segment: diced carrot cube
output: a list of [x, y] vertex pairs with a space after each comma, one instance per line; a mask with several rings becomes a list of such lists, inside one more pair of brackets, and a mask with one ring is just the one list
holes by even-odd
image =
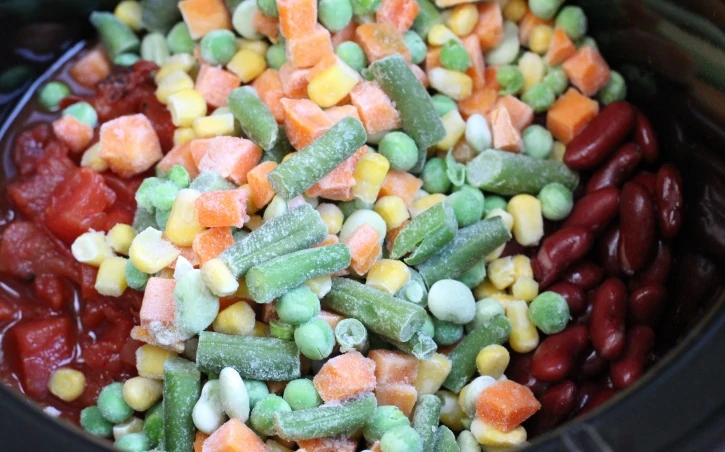
[[396, 383], [407, 384], [413, 384], [417, 378], [419, 365], [418, 361], [415, 357], [401, 353], [382, 349], [377, 349], [369, 352], [368, 357], [377, 363], [375, 372], [377, 384], [392, 384]]
[[497, 100], [497, 106], [502, 106], [508, 110], [512, 123], [516, 129], [520, 132], [525, 128], [532, 124], [534, 117], [533, 109], [527, 104], [521, 101], [517, 98], [513, 96], [503, 96]]
[[[163, 342], [158, 341], [155, 335], [145, 326], [134, 326], [131, 330], [130, 337], [135, 340], [142, 342], [177, 353], [183, 352], [184, 348], [184, 341], [169, 342], [167, 337]], [[158, 331], [158, 324], [154, 330], [154, 331]]]
[[102, 80], [109, 76], [111, 72], [111, 65], [108, 59], [101, 49], [96, 47], [90, 50], [73, 64], [70, 69], [70, 74], [73, 79], [82, 85], [88, 87], [92, 87]]
[[478, 397], [476, 405], [476, 417], [504, 432], [508, 432], [516, 428], [540, 409], [541, 405], [529, 388], [513, 381], [507, 380], [493, 384], [482, 391]]
[[375, 395], [377, 400], [378, 406], [390, 405], [398, 407], [406, 416], [410, 416], [417, 400], [418, 394], [417, 389], [412, 384], [384, 384], [378, 383], [375, 389]]
[[527, 47], [529, 46], [530, 36], [534, 29], [540, 25], [553, 25], [554, 21], [552, 20], [544, 20], [535, 15], [531, 10], [528, 10], [518, 25], [519, 39], [522, 44]]
[[411, 174], [404, 171], [390, 170], [386, 176], [381, 187], [378, 197], [388, 196], [392, 195], [401, 197], [407, 206], [413, 202], [415, 195], [422, 186], [422, 180]]
[[157, 165], [160, 170], [167, 172], [174, 166], [177, 165], [184, 167], [189, 174], [190, 178], [193, 179], [197, 177], [199, 173], [191, 153], [191, 143], [189, 142], [174, 147], [165, 155]]
[[311, 69], [307, 68], [297, 69], [288, 62], [282, 65], [279, 70], [280, 79], [285, 97], [295, 99], [303, 99], [307, 97], [307, 88], [309, 81], [308, 75]]
[[202, 452], [268, 452], [268, 448], [260, 438], [253, 431], [237, 418], [232, 418], [225, 423], [203, 442]]
[[486, 68], [479, 38], [474, 34], [472, 34], [462, 39], [462, 43], [470, 58], [471, 62], [471, 66], [467, 69], [466, 74], [472, 79], [474, 91], [482, 88], [485, 86], [486, 78], [485, 72]]
[[172, 279], [167, 279], [155, 277], [151, 277], [147, 282], [139, 315], [141, 326], [148, 327], [159, 324], [163, 327], [169, 328], [173, 326], [175, 315], [175, 304], [173, 294], [176, 282]]
[[303, 448], [308, 452], [355, 452], [357, 448], [357, 441], [347, 437], [337, 437], [331, 438], [319, 438], [308, 440], [302, 440], [298, 441], [298, 445]]
[[249, 218], [246, 214], [246, 206], [249, 194], [246, 190], [234, 190], [212, 191], [203, 193], [196, 199], [195, 204], [199, 224], [204, 227], [217, 227], [217, 228], [234, 226], [240, 228]]
[[265, 105], [269, 108], [277, 122], [281, 124], [284, 120], [284, 113], [280, 101], [284, 97], [283, 86], [281, 81], [279, 72], [273, 68], [268, 68], [253, 81], [252, 85], [256, 90], [259, 97]]
[[397, 237], [402, 231], [410, 222], [410, 220], [405, 220], [401, 225], [395, 228], [388, 230], [386, 234], [385, 243], [386, 248], [388, 252], [390, 252]]
[[307, 99], [282, 99], [281, 102], [285, 117], [285, 129], [289, 142], [295, 149], [300, 150], [304, 148], [321, 135], [334, 124], [317, 104]]
[[490, 112], [489, 119], [492, 131], [494, 148], [512, 152], [523, 152], [523, 142], [520, 134], [515, 126], [507, 109], [502, 106], [497, 106]]
[[196, 431], [195, 437], [193, 445], [194, 449], [194, 452], [202, 452], [202, 447], [204, 442], [209, 436], [209, 435], [200, 431]]
[[421, 67], [415, 64], [409, 63], [409, 67], [415, 76], [424, 88], [429, 88], [429, 81], [426, 73], [422, 69]]
[[202, 265], [209, 260], [217, 257], [225, 250], [232, 245], [234, 242], [230, 227], [213, 227], [203, 232], [199, 233], [194, 239], [192, 244], [192, 248], [198, 256]]
[[279, 13], [279, 22], [280, 30], [283, 36], [288, 39], [295, 39], [306, 35], [312, 32], [317, 26], [318, 6], [316, 0], [278, 0], [277, 5]]
[[328, 234], [325, 239], [321, 242], [312, 246], [313, 248], [326, 246], [338, 244], [339, 242], [339, 237], [336, 235], [332, 234]]
[[497, 47], [503, 39], [503, 17], [501, 7], [498, 2], [479, 2], [478, 7], [479, 19], [474, 30], [474, 34], [479, 38], [481, 46], [481, 50], [485, 52]]
[[141, 113], [117, 118], [103, 124], [100, 129], [100, 157], [107, 162], [111, 170], [120, 176], [129, 177], [145, 171], [150, 168], [163, 157], [159, 139], [149, 119]]
[[368, 223], [363, 223], [348, 237], [343, 242], [350, 250], [352, 256], [350, 268], [358, 274], [362, 275], [366, 273], [378, 259], [382, 249], [379, 239], [379, 233]]
[[401, 126], [399, 114], [389, 97], [383, 91], [377, 83], [373, 82], [364, 82], [355, 86], [350, 94], [352, 104], [357, 108], [359, 115], [367, 133], [371, 134], [398, 129]]
[[573, 88], [570, 88], [567, 92], [558, 99], [550, 108], [547, 113], [547, 128], [551, 131], [555, 138], [565, 144], [569, 143], [572, 139], [582, 131], [586, 126], [599, 112], [599, 107], [597, 102], [583, 95]]
[[484, 87], [473, 92], [471, 96], [457, 102], [461, 114], [464, 119], [466, 119], [474, 114], [480, 114], [486, 118], [495, 105], [498, 99], [498, 90]]
[[425, 67], [428, 72], [437, 67], [442, 67], [442, 64], [440, 60], [441, 46], [432, 46], [427, 49], [425, 60]]
[[320, 197], [328, 199], [344, 201], [353, 199], [352, 188], [356, 185], [356, 181], [353, 175], [358, 162], [363, 155], [368, 151], [367, 146], [363, 146], [354, 154], [329, 173], [307, 190], [306, 195], [312, 197]]
[[605, 60], [597, 50], [590, 46], [584, 46], [563, 63], [562, 67], [572, 84], [582, 92], [585, 96], [593, 96], [608, 83], [610, 76], [610, 70]]
[[335, 48], [343, 42], [353, 40], [355, 35], [355, 31], [358, 25], [354, 20], [351, 20], [346, 27], [341, 30], [337, 32], [332, 33], [332, 43]]
[[198, 40], [211, 31], [219, 29], [231, 29], [231, 18], [223, 0], [181, 0], [178, 5], [179, 9], [193, 39]]
[[363, 393], [373, 391], [376, 385], [375, 376], [375, 362], [365, 357], [358, 352], [349, 352], [331, 359], [324, 364], [313, 380], [314, 385], [324, 402], [336, 402], [345, 400]]
[[262, 34], [274, 42], [277, 40], [278, 35], [279, 21], [277, 18], [269, 17], [263, 14], [257, 9], [254, 13], [252, 23], [253, 27]]
[[211, 144], [212, 138], [196, 138], [189, 142], [190, 149], [190, 153], [193, 161], [197, 168], [201, 161], [201, 160], [208, 151]]
[[330, 32], [325, 28], [318, 24], [313, 30], [295, 38], [289, 38], [286, 42], [286, 53], [287, 59], [292, 66], [296, 68], [306, 68], [314, 66], [325, 56], [333, 53], [333, 49], [332, 45]]
[[247, 177], [250, 188], [253, 201], [255, 206], [259, 208], [266, 206], [273, 198], [275, 194], [274, 190], [267, 179], [267, 175], [277, 167], [277, 163], [272, 161], [268, 161], [259, 164], [251, 170], [249, 172]]
[[[191, 246], [183, 246], [177, 247], [180, 252], [180, 256], [183, 257], [195, 268], [200, 266], [199, 258], [193, 250]], [[168, 268], [175, 269], [177, 260], [176, 260], [169, 264]]]
[[[262, 150], [250, 140], [233, 137], [221, 136], [208, 139], [208, 149], [199, 160], [198, 167], [200, 171], [213, 171], [239, 185], [247, 183], [247, 173], [260, 161], [262, 154]], [[192, 156], [195, 156], [195, 145], [198, 145], [197, 140], [192, 140]]]
[[498, 92], [502, 89], [497, 79], [497, 68], [493, 66], [489, 66], [491, 67], [486, 67], [485, 74], [485, 86]]
[[382, 0], [376, 12], [376, 21], [379, 23], [392, 23], [397, 31], [404, 33], [411, 27], [420, 9], [418, 2], [415, 0]]
[[195, 89], [206, 101], [210, 106], [215, 107], [225, 106], [229, 95], [233, 90], [241, 85], [241, 79], [231, 72], [225, 70], [218, 66], [211, 66], [206, 64], [202, 64], [199, 70], [195, 85]]
[[545, 58], [548, 66], [555, 66], [561, 64], [576, 53], [576, 47], [565, 31], [561, 28], [556, 28], [553, 35]]
[[73, 116], [67, 115], [58, 119], [53, 122], [53, 131], [58, 138], [69, 147], [72, 152], [80, 152], [87, 148], [93, 138], [94, 131], [91, 126], [78, 120]]
[[344, 105], [340, 106], [337, 106], [326, 109], [324, 112], [332, 122], [334, 125], [348, 115], [360, 120], [360, 117], [358, 111], [354, 106], [350, 105]]
[[346, 317], [339, 315], [339, 314], [324, 310], [321, 310], [317, 315], [326, 322], [334, 330], [339, 322]]
[[369, 62], [373, 62], [388, 56], [398, 53], [408, 62], [410, 62], [410, 53], [403, 39], [402, 33], [397, 30], [393, 24], [387, 23], [371, 23], [359, 25], [355, 32], [356, 40], [363, 50]]

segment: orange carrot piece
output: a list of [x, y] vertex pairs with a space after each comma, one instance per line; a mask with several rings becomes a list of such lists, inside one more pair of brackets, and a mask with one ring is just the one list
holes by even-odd
[[234, 241], [230, 227], [213, 227], [203, 232], [199, 233], [194, 239], [192, 243], [192, 248], [198, 255], [202, 266], [209, 260], [217, 257], [225, 250], [229, 247], [234, 244]]
[[472, 79], [474, 91], [484, 87], [486, 82], [486, 77], [485, 73], [486, 69], [485, 63], [479, 39], [474, 33], [462, 39], [462, 43], [470, 58], [471, 62], [471, 66], [467, 69], [466, 74]]
[[415, 64], [409, 63], [408, 65], [411, 70], [423, 87], [428, 88], [429, 86], [429, 82], [428, 77], [421, 67]]
[[390, 252], [397, 237], [400, 233], [410, 222], [410, 220], [405, 220], [401, 225], [395, 228], [388, 230], [386, 234], [385, 243], [386, 248], [388, 252]]
[[375, 395], [377, 400], [378, 406], [390, 405], [398, 407], [406, 416], [410, 416], [417, 400], [418, 394], [417, 389], [412, 384], [384, 384], [378, 383], [375, 389]]
[[425, 60], [425, 67], [428, 72], [437, 67], [442, 67], [442, 64], [440, 60], [441, 46], [432, 46], [427, 49]]
[[382, 248], [379, 242], [379, 233], [368, 223], [363, 223], [348, 237], [343, 242], [350, 250], [352, 256], [350, 268], [358, 274], [363, 275], [369, 270], [378, 258]]
[[277, 163], [272, 161], [268, 161], [259, 164], [249, 171], [247, 177], [250, 188], [253, 201], [255, 206], [259, 208], [266, 206], [272, 199], [274, 197], [275, 193], [271, 185], [267, 179], [267, 175], [277, 167]]
[[550, 42], [549, 48], [545, 56], [547, 65], [554, 66], [561, 64], [576, 53], [576, 47], [565, 31], [561, 28], [556, 28]]
[[471, 96], [457, 102], [460, 112], [463, 118], [466, 119], [474, 114], [479, 114], [486, 117], [495, 105], [498, 99], [498, 90], [487, 87], [484, 87], [473, 92]]
[[92, 87], [102, 80], [109, 76], [111, 72], [111, 65], [108, 59], [104, 53], [100, 48], [97, 47], [90, 50], [76, 61], [72, 65], [69, 72], [72, 78], [80, 84], [86, 87]]
[[271, 40], [275, 43], [278, 37], [279, 20], [276, 18], [269, 17], [263, 14], [257, 9], [254, 13], [252, 23], [253, 27], [262, 34]]
[[332, 234], [328, 234], [325, 239], [321, 242], [312, 246], [312, 248], [325, 246], [337, 244], [339, 243], [339, 237], [336, 235]]
[[419, 365], [418, 361], [415, 357], [401, 353], [382, 349], [377, 349], [369, 352], [368, 357], [376, 362], [376, 371], [375, 369], [376, 380], [378, 384], [392, 384], [396, 383], [407, 384], [413, 384], [417, 378]]
[[407, 62], [410, 62], [410, 53], [403, 39], [402, 33], [397, 30], [393, 24], [387, 23], [371, 23], [359, 25], [355, 32], [355, 36], [356, 40], [363, 50], [369, 62], [373, 62], [383, 58], [397, 53], [401, 54]]
[[554, 21], [552, 20], [544, 20], [535, 15], [531, 10], [528, 10], [518, 25], [519, 37], [520, 42], [528, 48], [531, 34], [536, 27], [540, 25], [553, 25]]
[[198, 40], [211, 31], [219, 29], [232, 29], [231, 18], [223, 0], [181, 0], [178, 5], [184, 21], [189, 29], [189, 33], [194, 40]]
[[182, 341], [167, 343], [160, 343], [153, 334], [152, 335], [148, 328], [144, 326], [134, 326], [130, 332], [130, 337], [135, 340], [159, 347], [173, 352], [180, 353], [184, 351], [184, 342]]
[[237, 190], [210, 191], [203, 193], [196, 199], [195, 206], [199, 224], [204, 227], [228, 227], [233, 226], [239, 228], [249, 219], [246, 213], [246, 209], [249, 193], [245, 190], [235, 189]]
[[335, 48], [343, 42], [353, 40], [355, 35], [355, 31], [358, 25], [354, 20], [351, 20], [346, 27], [341, 30], [337, 32], [332, 33], [332, 43]]
[[199, 70], [195, 85], [195, 89], [206, 101], [210, 106], [215, 107], [225, 106], [229, 95], [233, 90], [241, 85], [241, 79], [234, 74], [225, 70], [218, 66], [211, 66], [206, 64], [202, 64]]
[[273, 68], [268, 68], [253, 81], [252, 85], [255, 89], [259, 97], [262, 101], [271, 111], [277, 123], [282, 124], [284, 121], [284, 113], [280, 101], [284, 97], [283, 86], [281, 81], [279, 72]]
[[376, 385], [375, 376], [375, 362], [355, 351], [340, 355], [327, 361], [313, 379], [313, 383], [324, 402], [339, 402], [363, 393], [373, 391]]
[[319, 23], [313, 30], [295, 38], [288, 38], [286, 45], [286, 54], [288, 62], [295, 68], [305, 68], [312, 67], [327, 55], [332, 54], [333, 50], [330, 32]]
[[311, 69], [307, 68], [297, 69], [288, 62], [286, 62], [279, 68], [279, 74], [282, 85], [283, 92], [285, 97], [295, 99], [303, 99], [307, 97], [307, 88], [309, 81], [308, 75]]
[[479, 2], [478, 7], [479, 19], [473, 32], [479, 38], [482, 52], [488, 51], [498, 46], [503, 38], [503, 18], [501, 8], [499, 2]]
[[412, 25], [420, 9], [418, 2], [415, 0], [382, 0], [376, 12], [376, 21], [379, 23], [391, 23], [399, 33], [405, 33]]
[[381, 187], [378, 197], [393, 195], [402, 198], [406, 205], [410, 205], [413, 201], [415, 195], [422, 186], [422, 180], [411, 174], [404, 171], [390, 170], [386, 176]]
[[112, 172], [124, 177], [129, 177], [145, 171], [150, 168], [163, 157], [159, 139], [149, 119], [141, 113], [117, 118], [103, 124], [100, 129], [100, 157], [107, 162]]
[[197, 431], [195, 435], [195, 439], [193, 444], [194, 450], [194, 452], [202, 452], [202, 447], [203, 443], [209, 436], [209, 435], [200, 431]]
[[513, 381], [509, 380], [495, 383], [482, 391], [478, 397], [476, 405], [476, 417], [504, 432], [508, 432], [516, 428], [540, 409], [541, 405], [529, 388]]
[[551, 131], [555, 138], [565, 144], [569, 143], [572, 139], [582, 131], [586, 126], [598, 113], [599, 107], [597, 102], [583, 95], [573, 88], [570, 88], [567, 92], [558, 99], [550, 108], [547, 113], [547, 128]]
[[485, 72], [485, 86], [496, 91], [497, 92], [501, 90], [501, 87], [497, 80], [497, 68], [492, 66], [486, 67]]
[[289, 142], [295, 149], [300, 150], [304, 148], [321, 135], [334, 124], [317, 104], [307, 99], [282, 99], [281, 102], [285, 117], [285, 129]]
[[322, 310], [318, 313], [318, 317], [319, 317], [327, 323], [334, 330], [339, 322], [347, 317], [339, 315], [339, 314], [324, 310]]
[[497, 106], [503, 106], [508, 112], [511, 118], [512, 123], [516, 129], [520, 132], [525, 128], [532, 124], [534, 117], [533, 109], [527, 104], [521, 101], [517, 98], [513, 96], [503, 96], [498, 99]]
[[332, 122], [334, 124], [335, 124], [347, 116], [351, 116], [359, 120], [361, 119], [357, 110], [354, 106], [350, 105], [343, 105], [341, 106], [335, 106], [324, 110], [324, 112]]
[[77, 153], [86, 149], [93, 138], [94, 130], [91, 126], [78, 120], [73, 116], [67, 115], [55, 120], [52, 124], [54, 133], [58, 138], [70, 148], [71, 152]]
[[353, 199], [352, 190], [356, 183], [353, 174], [359, 160], [368, 151], [367, 146], [363, 146], [354, 154], [329, 173], [307, 190], [306, 195], [310, 197], [320, 197], [328, 199], [344, 201]]
[[279, 22], [280, 30], [283, 36], [288, 39], [296, 39], [312, 32], [317, 27], [318, 6], [316, 0], [278, 0], [277, 5], [279, 13]]
[[153, 324], [160, 324], [166, 327], [170, 327], [174, 325], [175, 311], [175, 305], [173, 293], [176, 282], [172, 279], [167, 279], [155, 277], [151, 277], [147, 283], [139, 313], [139, 317], [141, 326], [148, 327]]
[[202, 452], [268, 452], [268, 448], [260, 438], [248, 427], [238, 419], [233, 418], [225, 423], [203, 442]]
[[[199, 258], [193, 250], [191, 246], [186, 247], [178, 247], [181, 256], [185, 258], [195, 268], [200, 266]], [[168, 268], [175, 269], [177, 261], [176, 260], [169, 264]]]
[[359, 115], [367, 133], [371, 134], [398, 129], [401, 125], [399, 114], [389, 97], [383, 91], [377, 83], [373, 82], [364, 82], [355, 86], [350, 93], [351, 102], [357, 108]]
[[[262, 150], [251, 141], [246, 139], [225, 136], [221, 136], [208, 139], [208, 149], [199, 160], [198, 167], [200, 171], [213, 171], [239, 185], [247, 183], [247, 173], [260, 161], [262, 154]], [[194, 156], [195, 146], [197, 140], [192, 140], [192, 156]]]
[[355, 452], [357, 448], [357, 441], [347, 437], [336, 437], [332, 438], [319, 438], [308, 440], [301, 440], [297, 442], [300, 447], [305, 449], [308, 452]]
[[211, 145], [211, 138], [197, 138], [189, 141], [190, 150], [189, 152], [194, 163], [198, 170], [198, 166], [204, 156], [208, 151]]
[[512, 152], [523, 152], [523, 142], [520, 134], [514, 125], [507, 109], [502, 106], [496, 106], [490, 113], [490, 124], [492, 131], [494, 148]]
[[593, 96], [608, 83], [610, 76], [610, 70], [608, 64], [597, 50], [590, 46], [584, 46], [577, 51], [576, 54], [565, 61], [562, 66], [571, 83], [577, 88], [586, 96]]
[[198, 176], [199, 172], [192, 156], [191, 151], [191, 146], [190, 142], [188, 142], [174, 147], [165, 155], [157, 165], [160, 170], [167, 172], [175, 165], [179, 165], [185, 168], [191, 179], [195, 179]]

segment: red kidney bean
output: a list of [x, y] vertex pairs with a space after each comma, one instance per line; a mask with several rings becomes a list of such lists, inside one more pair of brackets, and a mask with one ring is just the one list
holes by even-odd
[[593, 301], [596, 290], [592, 290], [587, 293], [587, 303], [583, 312], [579, 315], [573, 318], [573, 323], [579, 325], [584, 325], [589, 326], [591, 319], [591, 315], [593, 308]]
[[625, 343], [625, 320], [627, 304], [627, 290], [623, 283], [617, 278], [609, 278], [597, 289], [594, 298], [590, 328], [592, 344], [602, 358], [609, 359], [615, 359], [620, 355]]
[[646, 266], [650, 259], [656, 243], [655, 214], [652, 198], [645, 187], [635, 182], [630, 182], [624, 185], [621, 195], [621, 202], [619, 207], [620, 225], [620, 236], [618, 254], [620, 264], [623, 271], [630, 275]]
[[666, 164], [661, 167], [656, 176], [655, 198], [656, 200], [660, 234], [664, 237], [670, 239], [676, 236], [680, 229], [682, 224], [683, 210], [683, 201], [682, 180], [679, 172], [672, 164]]
[[544, 239], [532, 263], [536, 279], [539, 283], [541, 288], [545, 288], [552, 284], [567, 267], [584, 257], [591, 248], [593, 243], [592, 233], [585, 227], [577, 226], [563, 228]]
[[634, 138], [640, 149], [645, 160], [650, 163], [657, 161], [659, 153], [658, 141], [653, 128], [649, 120], [642, 112], [635, 108], [636, 110], [636, 115], [634, 129]]
[[571, 381], [564, 381], [546, 389], [538, 398], [541, 404], [541, 409], [537, 412], [533, 421], [532, 435], [537, 435], [553, 429], [569, 416], [575, 407], [577, 396], [577, 386]]
[[594, 378], [602, 374], [607, 369], [608, 361], [599, 356], [599, 354], [592, 348], [582, 353], [582, 357], [578, 361], [572, 374], [573, 377], [578, 380], [586, 380]]
[[644, 371], [647, 356], [654, 345], [655, 335], [651, 328], [647, 326], [635, 326], [627, 335], [627, 342], [622, 358], [611, 364], [610, 375], [615, 388], [622, 389], [631, 385], [641, 376]]
[[657, 284], [650, 284], [641, 287], [630, 294], [628, 312], [629, 318], [631, 323], [637, 325], [644, 325], [654, 327], [659, 319], [665, 305], [667, 299], [668, 293], [664, 286]]
[[632, 177], [632, 181], [643, 185], [652, 196], [655, 196], [656, 188], [656, 174], [646, 171], [642, 171], [633, 178]]
[[591, 261], [582, 261], [569, 267], [561, 277], [566, 281], [576, 285], [585, 290], [591, 289], [599, 284], [603, 278], [603, 273], [602, 269]]
[[619, 201], [619, 189], [615, 187], [607, 187], [587, 194], [578, 200], [575, 204], [570, 214], [563, 223], [563, 227], [570, 226], [581, 226], [589, 228], [595, 234], [604, 228], [618, 213]]
[[629, 283], [630, 289], [635, 289], [643, 286], [647, 284], [663, 284], [667, 281], [672, 265], [672, 258], [669, 245], [660, 239], [657, 246], [657, 252], [651, 264], [645, 269], [637, 273], [631, 278]]
[[577, 389], [577, 393], [572, 415], [575, 416], [583, 409], [592, 398], [602, 390], [597, 384], [590, 381], [585, 381], [578, 384]]
[[562, 281], [555, 284], [548, 288], [548, 290], [559, 294], [565, 299], [569, 307], [570, 314], [574, 316], [583, 313], [586, 308], [587, 303], [584, 291], [581, 287], [566, 281]]
[[612, 225], [602, 236], [597, 245], [597, 254], [598, 260], [604, 271], [607, 276], [617, 276], [621, 271], [619, 264], [618, 252], [620, 233], [618, 225]]
[[563, 159], [565, 164], [574, 170], [583, 170], [592, 169], [600, 165], [614, 149], [627, 136], [634, 125], [635, 119], [635, 111], [628, 102], [619, 101], [610, 104], [601, 111], [567, 146]]
[[583, 415], [595, 409], [607, 401], [611, 398], [618, 393], [618, 390], [606, 388], [600, 388], [600, 390], [591, 396], [583, 407], [577, 415]]
[[513, 381], [528, 387], [535, 395], [541, 394], [548, 387], [548, 383], [536, 379], [531, 372], [531, 367], [533, 352], [524, 354], [512, 353], [510, 363], [506, 370], [506, 376]]
[[543, 381], [552, 382], [559, 381], [567, 377], [574, 365], [579, 354], [584, 351], [589, 342], [588, 332], [586, 326], [580, 325], [575, 325], [567, 328], [562, 332], [549, 336], [540, 343], [533, 355], [531, 363], [531, 371], [533, 376], [537, 379]]
[[636, 144], [632, 143], [627, 143], [620, 148], [603, 166], [595, 171], [587, 183], [586, 192], [590, 193], [606, 187], [620, 187], [631, 175], [642, 160], [642, 155]]

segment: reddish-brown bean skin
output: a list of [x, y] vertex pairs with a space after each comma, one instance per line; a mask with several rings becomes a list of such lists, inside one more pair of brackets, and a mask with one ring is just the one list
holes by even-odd
[[642, 155], [636, 144], [632, 143], [627, 143], [618, 149], [616, 153], [600, 168], [593, 173], [588, 182], [586, 188], [586, 192], [590, 193], [606, 187], [619, 187], [627, 181], [642, 160]]
[[574, 382], [570, 381], [564, 381], [546, 389], [539, 397], [538, 399], [541, 404], [541, 408], [536, 414], [533, 420], [533, 428], [531, 432], [534, 436], [550, 430], [557, 426], [570, 415], [574, 408], [577, 398], [577, 388]]
[[635, 182], [627, 182], [621, 191], [619, 211], [620, 221], [620, 236], [618, 254], [620, 265], [623, 271], [630, 275], [646, 266], [649, 262], [656, 244], [656, 233], [654, 204], [651, 196], [645, 187]]
[[585, 407], [592, 397], [599, 393], [602, 389], [595, 383], [590, 381], [586, 381], [578, 383], [577, 387], [577, 391], [576, 398], [574, 406], [572, 413], [571, 412], [573, 418], [575, 416]]
[[627, 291], [625, 286], [619, 278], [609, 278], [597, 289], [594, 297], [590, 327], [590, 333], [593, 346], [601, 357], [608, 360], [615, 359], [621, 354], [625, 343], [625, 323], [627, 308]]
[[578, 361], [572, 373], [572, 377], [577, 380], [588, 380], [599, 376], [607, 369], [608, 361], [602, 358], [593, 348], [590, 348], [584, 352]]
[[644, 159], [649, 163], [653, 163], [657, 161], [659, 154], [659, 149], [657, 137], [649, 120], [641, 111], [637, 110], [636, 115], [634, 129], [634, 137], [635, 141], [640, 148]]
[[654, 345], [655, 335], [650, 327], [641, 325], [635, 327], [628, 332], [627, 337], [626, 346], [622, 358], [611, 364], [610, 377], [615, 388], [622, 389], [628, 387], [641, 377], [644, 370], [648, 355]]
[[666, 164], [661, 167], [656, 176], [656, 184], [655, 197], [657, 208], [658, 222], [660, 234], [665, 238], [670, 239], [675, 237], [682, 226], [683, 216], [684, 195], [682, 190], [682, 180], [679, 172], [672, 164]]
[[601, 283], [603, 276], [603, 269], [591, 261], [581, 261], [569, 267], [563, 274], [562, 279], [578, 286], [585, 290], [591, 289]]
[[668, 294], [667, 290], [664, 286], [657, 284], [648, 284], [632, 292], [629, 297], [628, 315], [630, 323], [637, 325], [644, 325], [654, 327], [659, 319], [664, 309]]
[[651, 264], [645, 269], [635, 274], [630, 280], [629, 284], [631, 291], [648, 284], [665, 284], [670, 273], [672, 265], [672, 257], [669, 245], [665, 242], [660, 240], [657, 245], [657, 249], [656, 254]]
[[596, 168], [614, 151], [616, 146], [621, 143], [633, 128], [635, 120], [635, 111], [629, 103], [622, 101], [610, 104], [599, 112], [597, 116], [567, 145], [563, 160], [566, 165], [575, 170], [586, 170]]
[[570, 214], [563, 223], [563, 227], [572, 226], [582, 226], [592, 230], [594, 234], [602, 230], [618, 213], [620, 193], [619, 189], [615, 187], [607, 187], [587, 194], [578, 200], [575, 204]]
[[618, 390], [606, 388], [600, 388], [600, 391], [597, 392], [590, 397], [587, 402], [579, 412], [578, 415], [583, 415], [595, 409], [607, 401], [614, 396], [619, 392]]
[[541, 394], [548, 387], [548, 383], [536, 379], [531, 372], [531, 367], [533, 352], [524, 354], [512, 353], [510, 363], [506, 370], [506, 376], [511, 380], [528, 387], [535, 395]]
[[565, 269], [585, 256], [593, 245], [593, 235], [586, 227], [576, 226], [563, 228], [544, 239], [532, 263], [536, 280], [542, 289], [547, 287], [557, 280], [560, 275]]
[[619, 275], [621, 271], [619, 263], [618, 252], [620, 233], [618, 225], [611, 225], [598, 240], [596, 250], [597, 260], [602, 267], [606, 276], [615, 276]]
[[584, 291], [581, 287], [566, 281], [561, 281], [549, 287], [548, 290], [559, 294], [566, 300], [569, 307], [570, 315], [577, 316], [585, 311], [587, 303]]
[[549, 336], [541, 342], [534, 353], [531, 363], [531, 372], [536, 379], [548, 382], [555, 382], [566, 378], [573, 368], [579, 354], [583, 352], [589, 343], [588, 331], [585, 325], [575, 325], [567, 328], [562, 332]]
[[645, 187], [652, 196], [655, 196], [656, 188], [656, 174], [646, 171], [642, 171], [632, 178], [631, 181], [639, 183]]

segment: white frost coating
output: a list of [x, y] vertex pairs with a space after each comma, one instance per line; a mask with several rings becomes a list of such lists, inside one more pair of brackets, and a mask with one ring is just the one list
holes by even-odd
[[463, 403], [463, 407], [466, 414], [472, 418], [475, 418], [476, 410], [476, 403], [480, 394], [483, 390], [496, 383], [497, 380], [489, 376], [479, 376], [472, 381], [468, 386]]
[[185, 274], [194, 269], [193, 265], [183, 256], [180, 255], [176, 261], [175, 268], [173, 276], [176, 281], [180, 280]]
[[232, 20], [233, 27], [243, 38], [254, 40], [258, 40], [263, 37], [256, 29], [253, 24], [253, 19], [255, 15], [257, 8], [255, 0], [245, 0], [244, 2], [240, 3], [233, 13]]
[[500, 66], [510, 64], [514, 62], [519, 53], [520, 43], [518, 35], [518, 26], [509, 20], [504, 23], [504, 37], [499, 45], [485, 54], [485, 61], [487, 65], [496, 66]]
[[466, 123], [465, 135], [466, 141], [475, 151], [479, 153], [489, 148], [492, 144], [492, 135], [488, 124], [485, 118], [479, 114], [473, 114], [468, 119]]
[[220, 398], [222, 406], [225, 412], [229, 417], [238, 419], [245, 424], [248, 419], [250, 412], [249, 396], [245, 385], [241, 377], [237, 371], [230, 367], [222, 369], [219, 376], [220, 392]]
[[202, 387], [201, 396], [193, 408], [192, 417], [195, 426], [201, 431], [207, 434], [211, 434], [220, 427], [224, 423], [226, 419], [220, 398], [220, 385], [219, 380], [210, 380]]
[[357, 211], [350, 215], [341, 228], [339, 236], [340, 242], [344, 242], [356, 229], [364, 223], [368, 223], [375, 229], [379, 236], [379, 243], [383, 244], [387, 231], [387, 226], [384, 219], [377, 213], [372, 210], [366, 210], [362, 209]]
[[495, 208], [490, 211], [485, 217], [485, 219], [489, 219], [498, 216], [502, 218], [504, 224], [510, 233], [513, 228], [514, 224], [514, 220], [513, 216], [504, 210], [499, 208]]
[[299, 195], [287, 201], [287, 211], [291, 211], [307, 203], [304, 196], [303, 195]]
[[475, 299], [470, 289], [464, 284], [459, 281], [449, 279], [445, 279], [436, 282], [431, 287], [428, 294], [428, 307], [433, 315], [440, 320], [452, 322], [458, 324], [465, 324], [473, 321], [476, 313], [476, 306]]
[[143, 421], [135, 416], [122, 423], [116, 425], [112, 428], [114, 440], [117, 441], [124, 436], [128, 434], [134, 433], [138, 433], [143, 431]]

